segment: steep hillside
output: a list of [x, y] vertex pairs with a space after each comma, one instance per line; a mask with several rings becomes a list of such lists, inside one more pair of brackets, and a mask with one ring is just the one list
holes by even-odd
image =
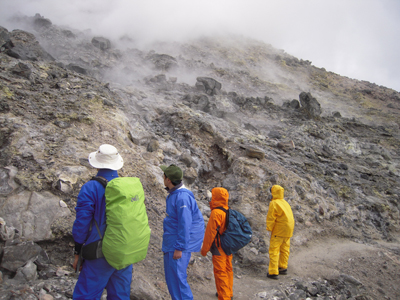
[[[400, 297], [399, 276], [400, 118], [400, 93], [388, 88], [334, 74], [263, 43], [242, 37], [205, 37], [180, 44], [160, 42], [144, 47], [135, 44], [134, 38], [95, 37], [75, 29], [58, 27], [49, 20], [38, 15], [18, 19], [21, 29], [9, 30], [0, 26], [0, 206], [2, 250], [1, 275], [3, 299], [35, 299], [42, 293], [60, 299], [70, 299], [76, 280], [71, 266], [73, 243], [71, 232], [77, 195], [81, 186], [96, 173], [87, 162], [88, 154], [104, 143], [115, 144], [126, 162], [119, 176], [138, 176], [146, 192], [146, 203], [152, 235], [147, 258], [134, 266], [134, 279], [131, 288], [131, 299], [170, 299], [164, 280], [161, 245], [166, 193], [163, 188], [161, 164], [175, 163], [184, 169], [184, 182], [194, 193], [206, 222], [209, 216], [208, 193], [213, 187], [222, 186], [229, 190], [231, 207], [240, 211], [250, 220], [254, 234], [252, 241], [234, 257], [234, 299], [321, 299], [325, 296], [337, 299], [395, 299]], [[285, 198], [293, 208], [296, 224], [288, 276], [273, 282], [266, 280], [269, 239], [264, 225], [270, 197], [269, 189], [274, 183], [285, 187]], [[194, 254], [188, 272], [195, 299], [213, 299], [215, 294], [211, 258]]]

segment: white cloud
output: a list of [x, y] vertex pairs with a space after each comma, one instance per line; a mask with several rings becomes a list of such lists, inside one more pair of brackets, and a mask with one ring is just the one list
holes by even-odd
[[400, 48], [398, 38], [400, 34], [400, 2], [396, 0], [306, 0], [302, 1], [294, 0], [190, 0], [149, 0], [145, 1], [131, 0], [71, 0], [67, 1], [45, 0], [3, 0], [0, 4], [0, 16], [2, 20], [18, 11], [27, 15], [39, 13], [58, 25], [68, 25], [74, 28], [84, 29], [91, 28], [94, 34], [101, 34], [111, 37], [117, 37], [126, 34], [133, 36], [137, 39], [180, 39], [205, 34], [232, 32], [260, 39], [299, 58], [312, 61], [314, 65], [348, 77], [374, 82], [400, 91]]

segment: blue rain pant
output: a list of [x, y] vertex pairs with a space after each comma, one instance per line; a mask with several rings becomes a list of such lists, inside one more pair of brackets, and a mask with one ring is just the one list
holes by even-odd
[[73, 297], [74, 300], [96, 300], [100, 299], [105, 287], [107, 290], [107, 300], [130, 300], [130, 287], [132, 279], [132, 265], [120, 270], [117, 270], [108, 264], [108, 262], [103, 258], [93, 260], [86, 260], [84, 261], [82, 270], [80, 274], [74, 290]]
[[171, 296], [172, 300], [193, 300], [193, 295], [189, 285], [187, 281], [187, 269], [191, 256], [191, 252], [182, 252], [182, 256], [180, 259], [174, 260], [173, 257], [174, 252], [166, 252], [164, 255], [164, 267], [165, 277], [169, 292]]

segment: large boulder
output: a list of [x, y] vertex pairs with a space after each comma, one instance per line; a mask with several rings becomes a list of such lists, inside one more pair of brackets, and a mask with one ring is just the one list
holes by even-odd
[[177, 61], [175, 58], [169, 55], [165, 54], [159, 54], [152, 52], [151, 51], [147, 58], [153, 63], [157, 70], [168, 71], [178, 66]]
[[97, 48], [98, 48], [103, 51], [111, 48], [111, 44], [110, 40], [107, 39], [103, 37], [93, 37], [92, 41], [90, 42]]
[[4, 45], [6, 54], [12, 57], [23, 60], [38, 61], [54, 61], [54, 58], [47, 52], [42, 48], [34, 35], [28, 32], [21, 30], [16, 29], [11, 32], [9, 40]]
[[299, 96], [300, 103], [305, 114], [310, 118], [314, 118], [320, 116], [322, 112], [321, 106], [319, 102], [311, 95], [311, 93], [302, 92]]
[[18, 269], [26, 264], [30, 261], [33, 262], [38, 261], [38, 264], [49, 264], [50, 262], [48, 255], [46, 253], [40, 246], [33, 242], [23, 242], [18, 244], [4, 247], [3, 253], [3, 257], [1, 263], [1, 267], [15, 273]]
[[204, 92], [210, 96], [217, 95], [219, 94], [222, 87], [222, 84], [214, 79], [213, 78], [205, 77], [197, 77], [196, 88], [200, 91]]
[[49, 19], [45, 18], [39, 14], [36, 14], [33, 18], [33, 25], [36, 30], [40, 31], [41, 29], [50, 27], [52, 24], [52, 23]]
[[71, 213], [69, 209], [60, 198], [47, 191], [39, 193], [37, 192], [31, 192], [27, 190], [16, 194], [10, 194], [7, 198], [2, 200], [3, 204], [0, 208], [0, 216], [5, 220], [8, 225], [17, 229], [20, 235], [21, 239], [26, 240], [40, 241], [54, 238], [52, 227], [53, 223], [60, 222], [61, 219], [70, 215]]
[[7, 29], [3, 27], [0, 26], [0, 51], [1, 53], [4, 48], [3, 45], [5, 45], [10, 39], [10, 35]]

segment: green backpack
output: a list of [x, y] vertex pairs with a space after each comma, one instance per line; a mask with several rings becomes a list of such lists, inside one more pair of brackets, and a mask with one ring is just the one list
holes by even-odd
[[[147, 252], [151, 231], [148, 224], [148, 218], [144, 202], [145, 198], [143, 188], [139, 178], [135, 177], [118, 177], [107, 183], [105, 190], [107, 225], [102, 244], [102, 251], [107, 262], [113, 267], [118, 270], [145, 259]], [[93, 179], [105, 184], [95, 177]]]

